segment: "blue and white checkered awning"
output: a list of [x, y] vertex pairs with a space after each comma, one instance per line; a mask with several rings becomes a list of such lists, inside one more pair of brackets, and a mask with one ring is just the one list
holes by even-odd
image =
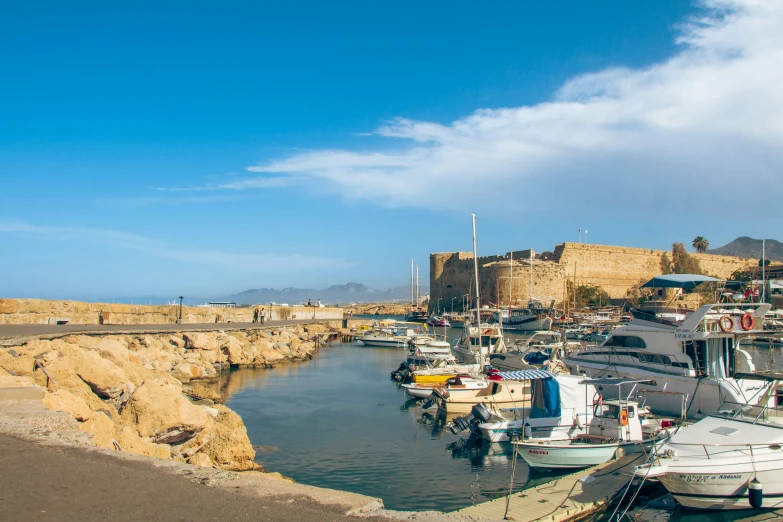
[[506, 380], [529, 380], [553, 378], [553, 374], [547, 371], [536, 369], [529, 369], [527, 370], [519, 370], [515, 371], [499, 372], [499, 375]]

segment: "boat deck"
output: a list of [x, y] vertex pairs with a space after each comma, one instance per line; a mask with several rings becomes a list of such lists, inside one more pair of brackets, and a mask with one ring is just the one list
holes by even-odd
[[[590, 513], [598, 510], [610, 501], [615, 495], [626, 487], [631, 477], [634, 466], [644, 463], [645, 456], [642, 452], [622, 457], [616, 460], [577, 472], [521, 492], [512, 494], [509, 500], [507, 520], [561, 522], [584, 517]], [[456, 511], [456, 513], [491, 519], [503, 520], [506, 512], [506, 496]], [[588, 482], [580, 480], [590, 475], [595, 479]]]

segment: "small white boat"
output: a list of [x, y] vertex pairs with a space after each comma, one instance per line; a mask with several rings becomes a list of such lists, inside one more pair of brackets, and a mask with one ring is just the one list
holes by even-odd
[[[639, 452], [650, 447], [656, 442], [657, 438], [644, 439], [641, 420], [641, 413], [637, 402], [621, 398], [615, 399], [602, 399], [594, 407], [593, 416], [588, 425], [586, 432], [564, 442], [533, 441], [513, 442], [518, 454], [531, 468], [546, 469], [578, 469], [600, 464], [614, 458], [619, 452], [623, 454]], [[591, 384], [595, 386], [617, 386], [619, 391], [624, 384], [636, 384], [640, 381], [630, 381], [619, 379], [597, 379], [581, 381], [585, 384]]]
[[489, 365], [502, 371], [523, 370], [544, 365], [549, 361], [553, 353], [568, 353], [572, 350], [584, 348], [582, 344], [576, 341], [564, 341], [560, 332], [548, 330], [531, 331], [527, 336], [517, 340], [505, 353], [489, 354]]
[[482, 388], [461, 393], [452, 394], [447, 390], [434, 390], [430, 400], [435, 399], [439, 408], [447, 413], [469, 413], [475, 404], [484, 403], [491, 409], [518, 407], [522, 406], [525, 402], [530, 400], [529, 394], [530, 388], [529, 382], [505, 380], [498, 376], [489, 375], [488, 380], [488, 386]]
[[495, 353], [502, 353], [506, 351], [506, 347], [503, 338], [502, 326], [496, 324], [482, 323], [476, 327], [475, 323], [465, 327], [462, 337], [452, 348], [452, 352], [459, 362], [471, 364], [475, 363], [485, 365], [489, 363], [489, 355]]
[[357, 338], [363, 344], [367, 346], [382, 347], [406, 347], [409, 341], [415, 332], [407, 326], [397, 324], [397, 322], [392, 320], [385, 320], [376, 325], [369, 331]]
[[736, 375], [736, 378], [759, 383], [758, 395], [745, 403], [725, 402], [715, 411], [687, 429], [675, 434], [657, 450], [653, 462], [636, 468], [634, 472], [637, 477], [657, 478], [681, 505], [689, 508], [711, 510], [762, 508], [783, 508], [783, 407], [777, 406], [783, 374], [757, 373]]

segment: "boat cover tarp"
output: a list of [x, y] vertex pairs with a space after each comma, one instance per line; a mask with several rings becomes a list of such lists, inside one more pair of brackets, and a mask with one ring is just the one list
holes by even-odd
[[723, 280], [707, 276], [692, 274], [669, 274], [655, 277], [643, 285], [642, 288], [681, 288], [686, 290], [690, 290], [702, 283], [707, 282], [722, 282]]
[[526, 370], [520, 370], [503, 372], [499, 372], [499, 375], [506, 380], [525, 380], [548, 379], [554, 377], [554, 375], [547, 371], [536, 369], [530, 369]]
[[564, 374], [566, 375], [558, 375], [555, 377], [560, 386], [560, 395], [561, 407], [567, 410], [576, 409], [583, 411], [586, 405], [591, 405], [593, 400], [597, 393], [596, 387], [591, 384], [582, 384], [583, 376]]

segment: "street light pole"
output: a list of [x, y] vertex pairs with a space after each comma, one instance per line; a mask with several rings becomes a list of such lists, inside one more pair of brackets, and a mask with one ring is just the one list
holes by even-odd
[[178, 324], [182, 324], [182, 305], [184, 297], [183, 296], [179, 296], [180, 303], [179, 310], [179, 317], [177, 321]]
[[454, 303], [454, 301], [456, 297], [452, 297], [451, 300], [451, 313], [453, 316], [454, 311], [453, 307]]

